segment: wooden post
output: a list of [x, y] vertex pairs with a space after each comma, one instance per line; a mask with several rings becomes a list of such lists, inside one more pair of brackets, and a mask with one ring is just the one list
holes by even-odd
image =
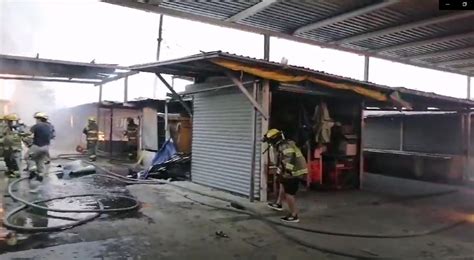
[[[262, 99], [261, 103], [263, 108], [268, 116], [269, 116], [267, 120], [262, 117], [261, 130], [262, 135], [269, 130], [269, 125], [271, 113], [271, 97], [270, 84], [269, 80], [264, 80], [262, 88]], [[261, 166], [260, 169], [260, 201], [267, 201], [267, 195], [268, 190], [267, 183], [268, 178], [269, 164], [268, 156], [269, 150], [266, 154], [262, 154], [260, 162]], [[261, 151], [264, 151], [266, 149], [266, 145], [262, 141], [261, 146]]]
[[[257, 125], [257, 115], [258, 117], [257, 111], [254, 106], [252, 108], [252, 155], [251, 159], [250, 186], [250, 190], [249, 194], [250, 202], [254, 202], [255, 192], [255, 167], [256, 161], [255, 159], [256, 155]], [[258, 96], [257, 87], [257, 82], [254, 82], [253, 87], [253, 96], [256, 101], [257, 99], [257, 94]]]
[[359, 175], [359, 183], [358, 187], [360, 188], [361, 187], [362, 179], [364, 172], [364, 156], [363, 152], [364, 148], [363, 149], [364, 143], [363, 137], [364, 129], [364, 117], [363, 113], [365, 105], [366, 104], [362, 101], [360, 105], [360, 110], [359, 108], [360, 113], [359, 126], [358, 150], [358, 155], [359, 161], [358, 165], [359, 167], [358, 171]]

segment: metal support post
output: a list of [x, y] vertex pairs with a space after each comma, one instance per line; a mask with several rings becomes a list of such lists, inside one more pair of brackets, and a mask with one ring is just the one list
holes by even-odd
[[124, 102], [125, 104], [128, 100], [128, 76], [124, 78]]
[[469, 112], [471, 113], [467, 113], [466, 132], [466, 142], [467, 146], [466, 153], [466, 157], [467, 157], [465, 170], [464, 177], [465, 179], [470, 180], [471, 178], [471, 172], [470, 174], [471, 166], [471, 138], [472, 138], [471, 134], [472, 128], [471, 129], [472, 118], [473, 112]]
[[160, 57], [161, 47], [161, 43], [163, 39], [162, 36], [163, 19], [164, 15], [162, 14], [161, 13], [159, 20], [158, 36], [157, 41], [158, 42], [157, 47], [156, 60], [159, 61]]
[[[156, 61], [159, 61], [161, 52], [161, 44], [163, 39], [162, 36], [163, 19], [164, 15], [161, 14], [159, 20], [158, 34], [157, 43]], [[156, 79], [154, 80], [153, 89], [153, 98], [156, 98], [157, 94], [157, 91], [158, 83]]]
[[99, 84], [99, 98], [98, 102], [99, 104], [102, 103], [103, 88], [103, 87], [102, 83], [100, 86]]
[[102, 101], [103, 91], [103, 85], [101, 85], [103, 84], [99, 85], [99, 95], [97, 107], [97, 113], [96, 117], [99, 130], [100, 132], [100, 109]]
[[262, 35], [264, 36], [264, 60], [269, 61], [270, 59], [270, 36], [267, 34]]
[[110, 111], [110, 126], [109, 131], [110, 129], [109, 136], [109, 151], [111, 157], [113, 154], [113, 123], [113, 108], [111, 108]]
[[367, 55], [365, 55], [364, 58], [364, 81], [369, 81], [369, 67], [370, 57]]
[[467, 99], [470, 100], [471, 98], [471, 77], [469, 76], [467, 76]]
[[400, 117], [400, 137], [399, 137], [400, 139], [399, 150], [402, 151], [404, 150], [404, 121], [403, 117]]
[[191, 118], [192, 118], [192, 111], [190, 107], [186, 104], [182, 98], [173, 88], [159, 73], [156, 73], [156, 75], [168, 89], [172, 93], [175, 98], [177, 98], [180, 103], [185, 109]]
[[165, 114], [164, 122], [165, 132], [165, 139], [168, 140], [169, 140], [170, 136], [170, 132], [168, 118], [168, 100], [165, 100], [164, 112]]

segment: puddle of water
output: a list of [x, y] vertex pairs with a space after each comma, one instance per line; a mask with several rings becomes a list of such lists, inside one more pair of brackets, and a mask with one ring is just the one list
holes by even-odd
[[[17, 214], [12, 220], [13, 224], [28, 227], [50, 227], [67, 224], [71, 224], [77, 220], [83, 219], [96, 213], [69, 213], [55, 212], [34, 208], [30, 208]], [[85, 197], [83, 198], [72, 198], [57, 200], [41, 204], [41, 205], [53, 208], [70, 209], [94, 209], [98, 207], [98, 205], [94, 197]]]

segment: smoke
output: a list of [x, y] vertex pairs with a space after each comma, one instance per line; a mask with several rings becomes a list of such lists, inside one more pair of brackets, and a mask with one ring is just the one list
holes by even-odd
[[[38, 29], [41, 25], [40, 16], [42, 9], [41, 4], [28, 1], [0, 1], [0, 53], [3, 54], [34, 57], [41, 49], [41, 42], [38, 37]], [[8, 99], [9, 101], [7, 113], [16, 113], [29, 127], [36, 122], [32, 115], [36, 112], [45, 112], [49, 114], [53, 113], [56, 107], [55, 92], [51, 84], [42, 82], [30, 81], [6, 80], [0, 80], [0, 99]], [[62, 142], [57, 138], [52, 147], [54, 147]], [[60, 131], [61, 125], [55, 126], [56, 132]], [[54, 125], [56, 120], [52, 119]]]
[[12, 96], [10, 100], [10, 113], [14, 113], [18, 114], [23, 121], [28, 125], [34, 124], [34, 120], [33, 115], [36, 112], [45, 112], [49, 115], [55, 108], [55, 98], [54, 91], [50, 88], [39, 82], [15, 81], [15, 88]]

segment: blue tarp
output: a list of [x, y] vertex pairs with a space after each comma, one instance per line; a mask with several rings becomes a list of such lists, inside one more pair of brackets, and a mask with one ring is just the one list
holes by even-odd
[[150, 170], [155, 166], [158, 166], [171, 159], [177, 152], [175, 145], [172, 139], [168, 139], [163, 145], [160, 149], [155, 155], [149, 168], [144, 171], [142, 175], [141, 173], [141, 178], [147, 178]]

